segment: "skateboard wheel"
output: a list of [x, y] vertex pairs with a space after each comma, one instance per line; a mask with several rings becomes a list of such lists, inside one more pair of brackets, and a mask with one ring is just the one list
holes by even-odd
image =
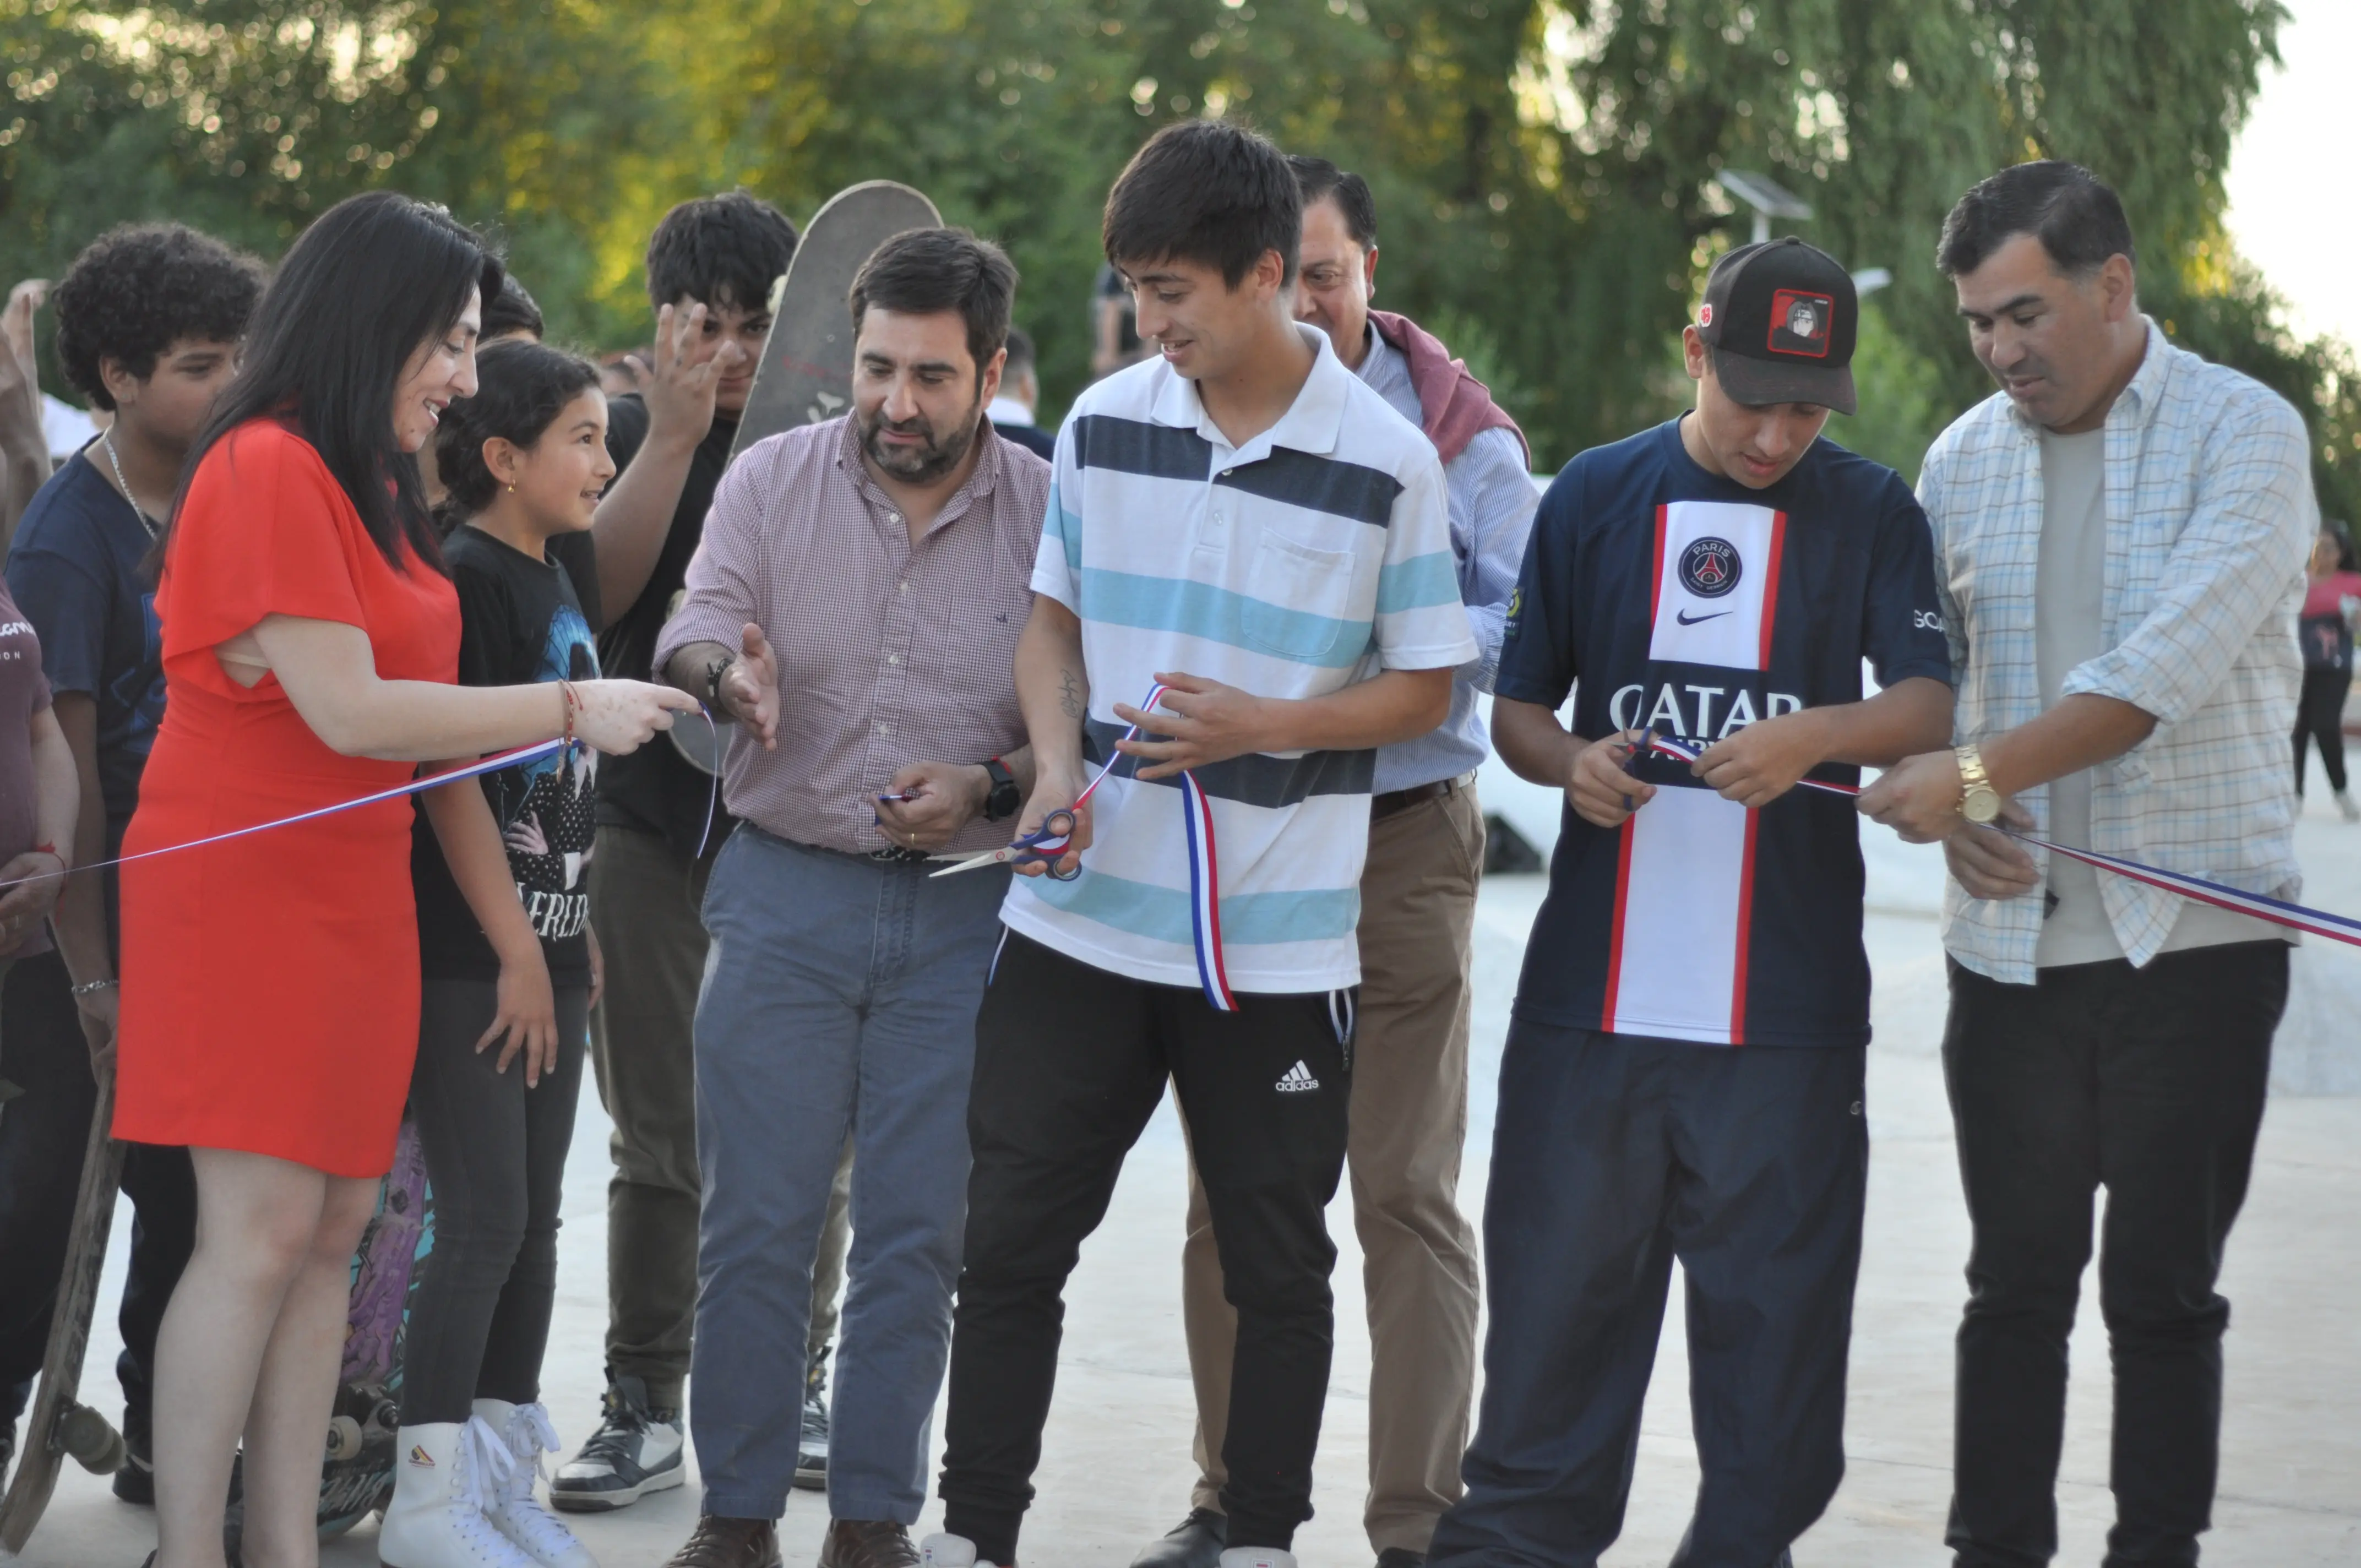
[[326, 1458], [340, 1461], [358, 1457], [365, 1444], [362, 1425], [350, 1415], [338, 1414], [332, 1419], [329, 1424], [325, 1446]]
[[76, 1404], [61, 1414], [57, 1431], [60, 1448], [88, 1471], [95, 1475], [111, 1475], [120, 1469], [126, 1457], [125, 1442], [119, 1433], [96, 1409]]

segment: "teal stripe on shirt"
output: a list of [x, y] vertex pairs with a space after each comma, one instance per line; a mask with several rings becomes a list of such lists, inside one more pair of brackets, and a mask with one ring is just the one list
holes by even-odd
[[1464, 602], [1457, 578], [1455, 558], [1450, 551], [1438, 551], [1384, 565], [1380, 571], [1375, 609], [1379, 615]]
[[[1085, 866], [1077, 881], [1061, 883], [1047, 877], [1034, 879], [1031, 889], [1042, 901], [1061, 911], [1133, 935], [1185, 947], [1192, 945], [1190, 902], [1187, 893], [1094, 872]], [[1361, 903], [1356, 888], [1265, 893], [1222, 897], [1220, 921], [1224, 947], [1333, 939], [1355, 934]]]
[[1057, 482], [1053, 479], [1047, 505], [1043, 527], [1044, 536], [1060, 541], [1070, 571], [1080, 572], [1082, 521], [1064, 509]]
[[1371, 622], [1325, 617], [1269, 603], [1195, 580], [1137, 575], [1094, 568], [1081, 570], [1081, 615], [1087, 620], [1187, 634], [1261, 654], [1322, 668], [1348, 668], [1358, 663], [1369, 647]]

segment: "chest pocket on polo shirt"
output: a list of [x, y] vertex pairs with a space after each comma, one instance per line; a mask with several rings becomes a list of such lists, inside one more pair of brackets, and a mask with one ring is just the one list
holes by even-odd
[[1264, 528], [1257, 543], [1246, 585], [1241, 628], [1250, 645], [1295, 660], [1312, 661], [1324, 657], [1338, 642], [1351, 596], [1355, 562], [1351, 552], [1318, 549]]

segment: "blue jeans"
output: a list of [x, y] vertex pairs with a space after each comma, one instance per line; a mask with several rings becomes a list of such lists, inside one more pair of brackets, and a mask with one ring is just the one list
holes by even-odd
[[978, 1007], [997, 941], [1008, 873], [996, 868], [932, 882], [924, 864], [894, 864], [796, 845], [741, 824], [717, 860], [703, 908], [711, 944], [695, 1023], [697, 1127], [702, 1195], [690, 1414], [710, 1515], [770, 1519], [782, 1516], [797, 1456], [812, 1275], [834, 1175], [849, 1130], [854, 1145], [848, 1294], [842, 1316], [828, 1475], [832, 1517], [915, 1523], [924, 1499], [931, 1411], [945, 1371], [953, 1288], [960, 1266], [969, 1162], [966, 1119]]

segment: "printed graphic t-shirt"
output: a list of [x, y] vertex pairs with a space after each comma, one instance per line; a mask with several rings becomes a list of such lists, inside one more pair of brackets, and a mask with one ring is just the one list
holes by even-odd
[[[1822, 438], [1778, 484], [1755, 491], [1702, 468], [1686, 454], [1676, 421], [1576, 457], [1543, 497], [1508, 622], [1497, 695], [1555, 709], [1576, 690], [1573, 732], [1591, 739], [1638, 727], [1706, 746], [1763, 718], [1861, 699], [1864, 657], [1884, 685], [1918, 675], [1950, 682], [1926, 518], [1900, 477]], [[1799, 786], [1759, 811], [1722, 799], [1675, 759], [1655, 757], [1634, 768], [1659, 793], [1617, 830], [1600, 829], [1565, 809], [1547, 894], [1529, 943], [1514, 1013], [1535, 1023], [1713, 1044], [1835, 1047], [1868, 1040], [1870, 974], [1861, 936], [1864, 875], [1852, 801]], [[1828, 764], [1812, 776], [1850, 784], [1859, 770]]]
[[[445, 547], [463, 616], [458, 679], [464, 685], [486, 686], [597, 678], [599, 673], [596, 647], [574, 587], [563, 566], [528, 556], [478, 529], [456, 528]], [[539, 936], [554, 982], [587, 982], [588, 905], [586, 872], [594, 846], [597, 754], [586, 749], [487, 774], [480, 781], [504, 839], [518, 894]], [[412, 863], [420, 924], [422, 971], [429, 979], [497, 979], [499, 959], [453, 879], [422, 805], [414, 830]]]
[[9, 552], [5, 575], [13, 595], [39, 635], [47, 674], [53, 691], [91, 695], [94, 703], [97, 765], [113, 849], [137, 804], [140, 778], [163, 717], [165, 700], [161, 632], [154, 605], [155, 585], [145, 563], [155, 541], [139, 515], [100, 469], [105, 455], [93, 445], [61, 466], [29, 502]]

